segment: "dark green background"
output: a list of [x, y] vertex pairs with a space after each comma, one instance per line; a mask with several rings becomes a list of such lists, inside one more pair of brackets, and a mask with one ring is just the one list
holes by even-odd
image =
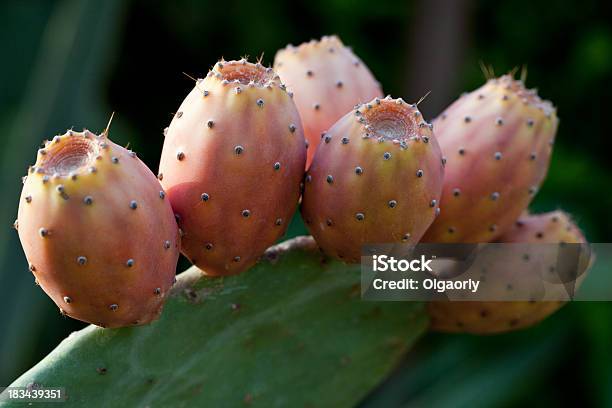
[[[609, 242], [612, 237], [612, 218], [607, 214], [612, 205], [610, 152], [612, 143], [605, 128], [611, 110], [612, 62], [612, 10], [609, 2], [588, 0], [551, 2], [522, 0], [502, 2], [457, 0], [403, 1], [329, 0], [253, 2], [176, 0], [171, 2], [137, 1], [4, 1], [0, 6], [0, 130], [1, 134], [0, 269], [0, 386], [6, 385], [50, 351], [67, 334], [83, 325], [60, 316], [54, 304], [34, 285], [16, 235], [10, 228], [17, 212], [20, 181], [40, 142], [70, 127], [102, 131], [112, 111], [116, 112], [110, 136], [118, 143], [129, 144], [155, 172], [163, 141], [162, 130], [193, 84], [181, 72], [202, 77], [218, 58], [235, 59], [247, 55], [272, 63], [275, 51], [289, 43], [296, 44], [326, 34], [338, 34], [367, 64], [389, 94], [413, 102], [429, 91], [433, 92], [420, 106], [426, 117], [432, 118], [463, 91], [474, 89], [484, 81], [478, 62], [490, 63], [499, 74], [526, 63], [529, 72], [527, 83], [556, 104], [561, 121], [549, 176], [531, 208], [539, 212], [561, 208], [571, 212], [592, 242]], [[363, 403], [368, 406], [425, 405], [513, 405], [533, 403], [548, 405], [612, 405], [612, 305], [604, 303], [573, 303], [533, 330], [493, 337], [427, 335], [407, 357], [395, 374]]]

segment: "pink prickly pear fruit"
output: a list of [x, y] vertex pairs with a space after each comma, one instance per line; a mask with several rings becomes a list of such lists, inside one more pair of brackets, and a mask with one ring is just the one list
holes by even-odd
[[134, 153], [110, 141], [105, 132], [98, 136], [86, 130], [79, 132], [70, 130], [63, 135], [55, 137], [39, 150], [37, 160], [25, 179], [18, 211], [18, 233], [31, 270], [37, 282], [59, 307], [62, 314], [103, 327], [116, 327], [145, 324], [157, 318], [161, 312], [165, 298], [174, 280], [179, 252], [178, 230], [170, 204], [156, 177]]
[[366, 104], [359, 106], [344, 116], [325, 134], [306, 177], [302, 205], [302, 214], [311, 233], [324, 252], [348, 262], [359, 262], [362, 245], [368, 243], [417, 243], [439, 212], [438, 206], [443, 181], [444, 165], [440, 149], [429, 124], [424, 121], [416, 106], [407, 104], [403, 100], [387, 98], [381, 100], [377, 98]]
[[320, 41], [313, 40], [295, 47], [290, 45], [278, 51], [275, 58], [274, 68], [290, 91], [295, 93], [294, 99], [302, 120], [305, 136], [309, 144], [306, 168], [310, 166], [320, 139], [321, 133], [327, 130], [357, 104], [369, 101], [376, 97], [383, 97], [381, 86], [364, 63], [336, 36], [323, 36]]
[[[565, 303], [561, 301], [516, 301], [496, 302], [467, 301], [463, 302], [430, 302], [427, 308], [431, 318], [431, 326], [433, 330], [445, 332], [465, 332], [477, 334], [492, 334], [516, 330], [529, 327], [541, 321], [559, 309]], [[511, 229], [502, 236], [499, 241], [506, 243], [586, 243], [584, 236], [577, 226], [572, 222], [568, 214], [561, 211], [556, 211], [538, 215], [526, 215], [520, 218]], [[524, 262], [519, 265], [508, 263], [500, 266], [515, 274], [520, 273], [532, 273], [537, 271], [525, 270]], [[577, 281], [577, 285], [581, 282], [585, 275], [589, 265], [584, 265], [581, 276]]]
[[473, 243], [493, 241], [506, 231], [527, 207], [543, 181], [548, 169], [552, 147], [558, 123], [555, 109], [550, 102], [540, 99], [534, 90], [527, 90], [522, 82], [507, 75], [489, 80], [480, 88], [463, 96], [452, 104], [433, 122], [436, 135], [447, 161], [444, 186], [441, 202], [441, 213], [423, 238], [423, 242], [452, 242]]
[[253, 265], [265, 250], [283, 235], [298, 204], [306, 157], [306, 147], [299, 115], [292, 99], [273, 70], [244, 60], [218, 62], [203, 80], [199, 80], [183, 102], [168, 128], [161, 158], [159, 177], [165, 187], [184, 234], [182, 238], [182, 252], [208, 276], [239, 274]]

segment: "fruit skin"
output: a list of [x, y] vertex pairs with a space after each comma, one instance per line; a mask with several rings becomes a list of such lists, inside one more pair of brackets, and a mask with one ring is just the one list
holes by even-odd
[[333, 124], [358, 104], [383, 96], [381, 86], [364, 63], [336, 36], [323, 36], [320, 41], [313, 40], [295, 47], [290, 45], [278, 51], [275, 57], [274, 68], [290, 91], [295, 93], [294, 99], [302, 120], [305, 136], [309, 144], [306, 168], [310, 166], [321, 137], [321, 133], [328, 130]]
[[400, 99], [393, 100], [389, 97], [382, 100], [376, 99], [346, 114], [325, 134], [306, 177], [301, 209], [303, 217], [311, 233], [324, 252], [348, 262], [359, 262], [361, 258], [361, 245], [368, 243], [417, 243], [438, 212], [438, 206], [443, 180], [444, 166], [439, 146], [428, 123], [424, 122], [420, 113], [415, 105], [409, 105]]
[[184, 234], [182, 238], [182, 252], [207, 275], [226, 275], [240, 273], [253, 265], [265, 250], [283, 235], [297, 206], [306, 158], [306, 147], [299, 115], [291, 97], [272, 69], [240, 60], [241, 61], [219, 61], [203, 80], [199, 80], [180, 106], [167, 131], [160, 163], [160, 179], [167, 192]]
[[436, 135], [447, 161], [443, 193], [441, 200], [441, 213], [423, 238], [424, 242], [451, 242], [470, 243], [491, 242], [505, 232], [527, 207], [543, 181], [548, 169], [554, 139], [558, 124], [555, 109], [550, 102], [541, 100], [534, 91], [525, 89], [522, 82], [506, 75], [496, 79], [490, 79], [480, 88], [461, 97], [451, 105], [433, 122]]
[[[561, 307], [565, 303], [561, 301], [539, 301], [535, 302], [521, 301], [494, 302], [468, 301], [462, 302], [432, 302], [428, 304], [432, 330], [447, 332], [464, 332], [476, 334], [493, 334], [525, 328], [533, 325], [543, 320]], [[586, 243], [584, 236], [577, 226], [573, 223], [569, 215], [561, 211], [555, 211], [538, 215], [526, 215], [520, 218], [509, 231], [500, 238], [499, 242], [510, 243]], [[538, 272], [520, 266], [507, 264], [508, 269], [514, 273], [533, 274]], [[589, 265], [584, 265], [581, 277], [577, 281], [578, 286], [585, 276]], [[503, 274], [505, 268], [501, 267], [499, 272]]]
[[18, 211], [18, 233], [32, 272], [37, 282], [59, 307], [62, 314], [103, 327], [118, 327], [147, 323], [157, 318], [161, 312], [166, 295], [174, 280], [179, 252], [178, 229], [170, 205], [153, 173], [131, 152], [109, 140], [106, 133], [97, 136], [87, 130], [80, 132], [69, 130], [66, 134], [56, 137], [39, 150], [37, 161], [25, 179]]

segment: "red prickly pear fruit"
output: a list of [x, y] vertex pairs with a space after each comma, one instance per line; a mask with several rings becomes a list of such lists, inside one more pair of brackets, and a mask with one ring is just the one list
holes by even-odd
[[239, 274], [254, 264], [267, 248], [283, 235], [298, 204], [306, 157], [306, 147], [299, 115], [292, 99], [274, 71], [259, 64], [243, 61], [219, 61], [203, 80], [198, 80], [194, 88], [184, 100], [167, 131], [160, 164], [160, 176], [183, 232], [181, 251], [208, 276]]
[[[431, 319], [431, 326], [433, 330], [445, 332], [465, 332], [477, 334], [491, 334], [510, 331], [529, 327], [543, 320], [561, 307], [565, 302], [558, 301], [511, 301], [499, 302], [487, 301], [429, 302], [428, 309]], [[500, 238], [500, 242], [507, 243], [586, 243], [583, 234], [566, 213], [558, 211], [537, 215], [527, 215], [520, 218], [511, 229]], [[507, 269], [507, 272], [514, 274], [532, 275], [539, 271], [531, 270], [522, 261], [520, 265], [509, 262], [497, 263], [501, 269]], [[581, 265], [581, 274], [577, 281], [577, 286], [581, 283], [589, 266], [588, 261], [585, 265]]]
[[36, 164], [30, 168], [23, 187], [18, 214], [18, 233], [32, 272], [37, 282], [59, 307], [62, 314], [103, 327], [118, 327], [148, 323], [159, 316], [166, 296], [174, 280], [179, 252], [178, 230], [170, 204], [156, 177], [134, 153], [110, 141], [105, 132], [98, 136], [86, 130], [79, 132], [69, 130], [66, 134], [55, 137], [39, 150]]
[[506, 75], [496, 79], [491, 79], [480, 88], [461, 97], [451, 105], [433, 122], [436, 135], [447, 161], [443, 193], [441, 200], [441, 216], [437, 218], [423, 238], [423, 242], [451, 242], [474, 243], [493, 241], [506, 231], [527, 207], [543, 181], [548, 169], [552, 147], [558, 123], [555, 109], [550, 102], [541, 100], [534, 90], [526, 90], [522, 82]]
[[389, 97], [382, 100], [377, 98], [345, 115], [325, 134], [306, 177], [302, 205], [302, 214], [311, 233], [324, 252], [348, 262], [359, 262], [362, 245], [368, 243], [417, 243], [439, 212], [438, 206], [443, 180], [444, 167], [440, 149], [429, 124], [424, 121], [416, 106]]
[[305, 136], [309, 144], [306, 168], [310, 166], [320, 139], [321, 133], [327, 130], [356, 105], [383, 96], [381, 86], [364, 63], [336, 36], [323, 36], [320, 41], [313, 40], [296, 47], [290, 45], [278, 51], [275, 58], [274, 68], [290, 91], [295, 93], [294, 99], [302, 120]]

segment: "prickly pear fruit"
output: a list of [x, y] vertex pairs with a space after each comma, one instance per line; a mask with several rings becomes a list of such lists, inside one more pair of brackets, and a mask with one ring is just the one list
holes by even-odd
[[290, 91], [295, 93], [294, 99], [302, 120], [305, 136], [309, 144], [306, 167], [309, 167], [319, 143], [321, 133], [327, 130], [357, 104], [369, 101], [376, 97], [383, 97], [381, 87], [365, 64], [336, 36], [325, 36], [319, 41], [313, 40], [295, 47], [290, 45], [278, 51], [275, 58], [274, 68]]
[[443, 162], [440, 149], [429, 124], [424, 121], [416, 106], [389, 97], [384, 99], [376, 99], [351, 111], [342, 118], [325, 134], [306, 177], [302, 205], [302, 214], [309, 229], [319, 245], [326, 253], [349, 262], [360, 261], [361, 245], [368, 243], [417, 243], [439, 211], [438, 206], [443, 180]]
[[[560, 308], [564, 302], [558, 301], [540, 301], [536, 302], [518, 301], [496, 302], [464, 301], [466, 302], [429, 302], [428, 309], [431, 319], [432, 329], [445, 332], [466, 332], [478, 334], [490, 334], [515, 330], [528, 327], [541, 321]], [[509, 231], [500, 238], [500, 242], [511, 243], [585, 243], [586, 241], [582, 233], [565, 212], [558, 211], [537, 215], [529, 215], [521, 217]], [[524, 273], [524, 265], [499, 265], [515, 273]]]
[[117, 327], [147, 323], [158, 317], [169, 289], [173, 284], [179, 252], [178, 230], [170, 204], [154, 174], [131, 152], [109, 140], [106, 131], [98, 136], [88, 131], [78, 132], [70, 130], [65, 134], [54, 138], [39, 150], [37, 160], [25, 179], [18, 212], [18, 233], [32, 272], [37, 282], [59, 307], [62, 313], [74, 318], [104, 327]]
[[283, 234], [297, 206], [306, 158], [305, 142], [298, 112], [291, 97], [272, 69], [243, 60], [218, 62], [203, 80], [199, 80], [183, 102], [168, 128], [161, 158], [159, 178], [165, 188], [183, 232], [182, 252], [207, 275], [227, 275], [242, 272], [255, 263], [259, 256]]
[[527, 207], [546, 175], [558, 122], [555, 109], [550, 102], [541, 100], [534, 90], [526, 90], [522, 82], [506, 75], [496, 79], [491, 79], [480, 88], [463, 96], [449, 107], [433, 122], [436, 135], [447, 161], [444, 186], [441, 202], [441, 216], [437, 218], [423, 238], [423, 242], [453, 242], [472, 243], [493, 241], [506, 231]]

